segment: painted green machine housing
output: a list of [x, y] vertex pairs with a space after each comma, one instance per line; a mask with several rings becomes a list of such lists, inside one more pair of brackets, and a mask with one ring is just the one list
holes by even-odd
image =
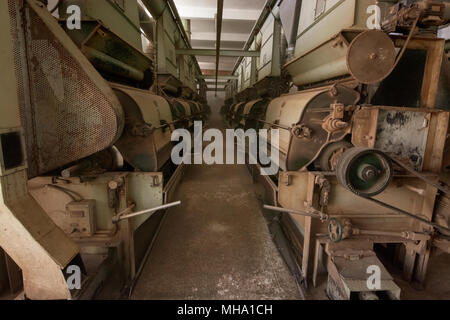
[[142, 51], [142, 42], [141, 37], [138, 4], [136, 0], [122, 0], [123, 6], [119, 5], [115, 0], [65, 0], [61, 2], [60, 16], [63, 19], [67, 18], [67, 8], [72, 5], [77, 5], [81, 8], [82, 20], [95, 20], [100, 21], [112, 31], [139, 50]]
[[[142, 107], [142, 120], [154, 127], [153, 135], [155, 139], [153, 149], [160, 150], [154, 172], [126, 172], [130, 167], [112, 169], [102, 168], [97, 172], [70, 172], [65, 184], [59, 170], [76, 167], [91, 156], [114, 145], [123, 135], [125, 116], [123, 106], [104, 77], [101, 69], [89, 59], [89, 52], [82, 51], [85, 46], [109, 56], [108, 60], [121, 65], [135, 76], [147, 69], [153, 69], [152, 60], [143, 54], [141, 49], [132, 45], [133, 35], [122, 31], [131, 23], [122, 15], [116, 19], [117, 26], [112, 27], [107, 19], [101, 23], [91, 17], [83, 22], [84, 29], [69, 36], [61, 26], [64, 22], [64, 18], [58, 22], [41, 2], [34, 0], [21, 1], [9, 0], [0, 3], [5, 42], [0, 55], [5, 64], [9, 82], [2, 87], [5, 99], [11, 102], [5, 117], [0, 117], [0, 135], [14, 133], [23, 148], [19, 165], [10, 166], [2, 159], [12, 152], [4, 152], [0, 142], [0, 221], [9, 231], [0, 233], [0, 244], [23, 270], [25, 293], [29, 299], [71, 299], [79, 297], [92, 297], [100, 283], [108, 279], [109, 272], [121, 273], [126, 281], [133, 279], [159, 224], [161, 212], [139, 216], [113, 224], [112, 215], [150, 209], [171, 200], [171, 192], [182, 174], [182, 167], [178, 167], [170, 180], [166, 178], [175, 168], [162, 167], [170, 156], [170, 129], [165, 125], [173, 120], [169, 103], [162, 97], [155, 96], [149, 91], [126, 87], [127, 94], [133, 95]], [[65, 270], [70, 264], [84, 265], [89, 265], [88, 277], [83, 283], [83, 293], [70, 292], [67, 287]], [[87, 10], [95, 10], [97, 20], [108, 10], [109, 1], [99, 1], [90, 7], [95, 1], [61, 2], [65, 6], [71, 4], [88, 5]], [[72, 232], [67, 226], [71, 219], [81, 219], [81, 232]], [[28, 151], [30, 141], [34, 141], [39, 136], [38, 154]], [[108, 272], [102, 272], [104, 264], [96, 258], [108, 256]], [[114, 55], [114, 50], [108, 51], [108, 43], [129, 56]], [[38, 157], [45, 156], [46, 162], [35, 161]], [[120, 266], [120, 270], [112, 268], [113, 264]], [[34, 168], [33, 161], [41, 165]], [[116, 179], [123, 179], [123, 183], [118, 183]], [[35, 132], [28, 127], [37, 127]], [[124, 172], [109, 172], [118, 169]], [[34, 139], [26, 139], [27, 134]]]
[[[141, 31], [139, 15], [139, 3], [135, 0], [124, 0], [122, 5], [113, 0], [63, 0], [60, 11], [60, 15], [63, 20], [67, 18], [67, 8], [74, 4], [80, 7], [83, 21], [99, 21], [113, 33], [141, 52], [143, 52], [143, 35]], [[164, 9], [161, 15], [156, 21], [156, 34], [154, 39], [148, 39], [156, 45], [156, 51], [157, 73], [163, 75], [169, 75], [179, 80], [183, 86], [190, 88], [192, 91], [197, 92], [197, 86], [195, 62], [192, 57], [186, 56], [177, 57], [174, 49], [183, 47], [184, 43], [176, 24], [171, 15], [170, 10]]]
[[171, 15], [170, 10], [165, 10], [156, 21], [157, 65], [157, 71], [159, 75], [166, 75], [171, 76], [181, 81], [183, 85], [188, 87], [195, 92], [197, 91], [197, 87], [195, 63], [190, 56], [181, 56], [177, 57], [176, 52], [176, 48], [183, 48], [185, 45], [177, 26]]

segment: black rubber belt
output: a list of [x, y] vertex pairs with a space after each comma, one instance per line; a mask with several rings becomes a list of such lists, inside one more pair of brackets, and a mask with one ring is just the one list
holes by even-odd
[[[364, 196], [361, 195], [352, 191], [355, 194], [360, 197], [401, 214], [412, 218], [420, 221], [426, 224], [434, 227], [438, 229], [446, 230], [446, 231], [450, 232], [450, 228], [446, 227], [425, 219], [403, 210], [395, 207], [373, 198]], [[449, 190], [445, 187], [436, 182], [433, 181], [424, 176], [396, 159], [389, 157], [394, 163], [398, 165], [412, 175], [435, 187], [442, 192], [447, 193], [445, 194], [450, 194]]]

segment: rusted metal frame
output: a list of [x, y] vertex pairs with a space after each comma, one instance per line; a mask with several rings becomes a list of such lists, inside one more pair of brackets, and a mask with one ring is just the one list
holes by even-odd
[[221, 38], [222, 31], [223, 9], [224, 1], [222, 0], [217, 0], [217, 6], [216, 27], [216, 34], [217, 32], [216, 39], [216, 68], [215, 89], [216, 95], [217, 97], [218, 87], [219, 65], [220, 61]]
[[289, 209], [267, 205], [262, 206], [266, 209], [274, 211], [293, 214], [302, 216], [316, 218], [314, 219], [327, 220], [328, 216], [322, 212], [316, 210], [312, 208], [308, 211], [297, 210]]
[[[303, 250], [302, 257], [301, 268], [305, 282], [304, 284], [306, 289], [308, 286], [308, 274], [309, 266], [310, 250], [312, 234], [312, 217], [305, 217], [303, 240]], [[314, 195], [315, 191], [316, 181], [315, 175], [311, 173], [308, 176], [307, 198], [306, 202], [308, 207], [313, 207]]]
[[174, 173], [171, 177], [168, 182], [165, 186], [163, 190], [163, 195], [164, 203], [167, 203], [172, 200], [171, 196], [172, 191], [175, 190], [178, 184], [181, 180], [184, 174], [186, 166], [184, 164], [180, 164], [182, 165], [178, 166]]
[[185, 121], [187, 119], [180, 119], [173, 121], [154, 128], [155, 129], [162, 129], [167, 127], [171, 128], [171, 126], [178, 123], [179, 122]]
[[[413, 37], [409, 43], [407, 48], [412, 49], [420, 49], [428, 51], [421, 94], [422, 97], [421, 106], [423, 108], [433, 109], [435, 107], [436, 95], [438, 88], [438, 78], [435, 76], [441, 73], [440, 72], [444, 55], [445, 40], [432, 38], [418, 37]], [[405, 44], [406, 38], [403, 36], [399, 36], [393, 35], [392, 38], [396, 47], [401, 47]]]
[[316, 237], [315, 246], [314, 260], [313, 269], [313, 275], [312, 279], [313, 287], [317, 287], [317, 279], [319, 263], [319, 258], [320, 250], [324, 244], [328, 243], [329, 241], [328, 237]]
[[292, 128], [285, 126], [274, 123], [267, 122], [263, 120], [259, 119], [258, 120], [259, 122], [269, 125], [285, 130], [290, 131]]
[[[437, 87], [436, 77], [434, 78], [424, 76], [424, 83], [429, 87], [423, 90], [425, 99], [424, 104], [421, 109], [386, 107], [381, 106], [375, 110], [382, 109], [422, 112], [429, 113], [431, 117], [429, 125], [430, 129], [424, 163], [423, 169], [430, 173], [430, 178], [423, 177], [425, 176], [412, 171], [408, 167], [401, 165], [404, 169], [409, 169], [409, 174], [417, 177], [427, 182], [425, 193], [423, 197], [421, 214], [425, 219], [419, 218], [424, 224], [424, 226], [432, 224], [434, 209], [434, 205], [438, 189], [442, 189], [447, 190], [434, 181], [441, 170], [445, 141], [449, 120], [449, 113], [427, 107], [427, 100], [434, 102], [437, 89], [430, 91], [430, 87]], [[404, 265], [404, 276], [407, 280], [411, 280], [415, 269], [415, 279], [422, 283], [425, 281], [426, 269], [429, 259], [429, 249], [424, 253], [418, 255], [416, 251], [410, 248], [407, 248]], [[414, 39], [409, 45], [416, 47], [420, 44], [419, 48], [424, 49], [428, 49], [429, 44], [437, 44], [436, 40], [422, 39], [425, 41], [417, 42], [420, 40]], [[429, 51], [427, 65], [434, 65], [432, 56]], [[440, 52], [434, 58], [439, 60], [439, 71], [441, 62]], [[372, 139], [371, 144], [367, 147], [372, 147], [376, 139]], [[442, 226], [436, 224], [432, 225], [437, 228], [443, 228]], [[430, 68], [426, 67], [426, 74]], [[411, 216], [417, 220], [417, 216]]]
[[[428, 143], [425, 155], [424, 164], [424, 170], [437, 174], [440, 173], [444, 156], [444, 151], [446, 140], [449, 123], [449, 112], [440, 112], [442, 113], [432, 114], [430, 125], [430, 129]], [[437, 188], [427, 184], [423, 205], [422, 213], [431, 221], [433, 220], [434, 210], [437, 193]], [[425, 253], [418, 256], [416, 266], [414, 278], [422, 284], [425, 282], [426, 276], [430, 253], [431, 252], [429, 247]], [[435, 80], [435, 92], [433, 88], [432, 98], [434, 103], [437, 90], [437, 80]]]
[[97, 22], [97, 24], [88, 36], [81, 42], [81, 46], [79, 47], [83, 48], [89, 41], [98, 31], [99, 30], [101, 29], [102, 25], [100, 22]]

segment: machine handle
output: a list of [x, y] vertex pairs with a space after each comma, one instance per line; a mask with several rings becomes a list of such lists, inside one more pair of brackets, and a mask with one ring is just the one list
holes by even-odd
[[113, 217], [113, 222], [116, 223], [122, 220], [128, 219], [145, 214], [157, 212], [157, 211], [162, 210], [181, 205], [181, 201], [171, 203], [167, 204], [137, 212], [132, 213], [128, 213], [128, 212], [132, 212], [132, 210], [135, 206], [136, 205], [130, 206], [132, 207], [126, 209], [122, 212]]

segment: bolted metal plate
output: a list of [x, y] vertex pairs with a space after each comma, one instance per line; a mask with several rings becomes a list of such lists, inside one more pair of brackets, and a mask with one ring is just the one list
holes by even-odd
[[384, 32], [377, 30], [371, 30], [359, 34], [352, 42], [349, 47], [347, 55], [347, 66], [352, 76], [361, 83], [368, 84], [379, 82], [385, 79], [393, 70], [396, 58], [395, 45], [389, 36]]

